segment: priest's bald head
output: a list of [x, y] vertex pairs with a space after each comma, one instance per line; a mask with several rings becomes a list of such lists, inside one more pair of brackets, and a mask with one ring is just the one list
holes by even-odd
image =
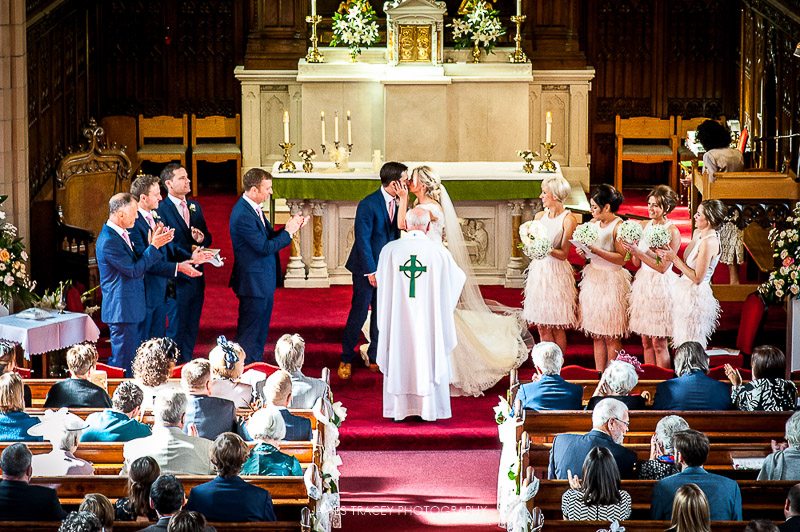
[[421, 207], [416, 207], [406, 213], [406, 218], [405, 218], [407, 230], [418, 230], [427, 233], [430, 226], [431, 218], [429, 211]]

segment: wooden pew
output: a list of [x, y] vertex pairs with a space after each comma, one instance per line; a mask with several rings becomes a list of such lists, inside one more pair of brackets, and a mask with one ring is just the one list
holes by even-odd
[[[550, 519], [545, 521], [542, 530], [547, 532], [568, 530], [571, 532], [595, 532], [602, 529], [609, 529], [609, 521], [567, 521]], [[622, 523], [626, 532], [663, 532], [670, 527], [671, 522], [667, 521], [628, 520]], [[749, 522], [729, 521], [715, 521], [711, 523], [713, 532], [742, 532]]]
[[[209, 522], [218, 532], [256, 531], [275, 532], [297, 532], [301, 530], [298, 517], [297, 522], [289, 521], [282, 521], [267, 523], [245, 522], [231, 523]], [[57, 532], [61, 524], [60, 522], [38, 522], [16, 521], [0, 521], [0, 530], [24, 530], [28, 532]], [[114, 531], [138, 531], [152, 523], [130, 522], [116, 521], [113, 526]]]

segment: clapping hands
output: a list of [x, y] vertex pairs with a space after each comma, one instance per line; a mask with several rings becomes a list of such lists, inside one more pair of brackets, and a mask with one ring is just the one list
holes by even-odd
[[739, 371], [730, 364], [725, 364], [724, 369], [726, 376], [734, 387], [741, 386], [743, 380]]
[[195, 227], [191, 227], [191, 231], [192, 237], [197, 243], [201, 243], [205, 240], [205, 236], [203, 232], [197, 228]]
[[292, 235], [301, 229], [308, 221], [309, 217], [305, 217], [299, 214], [296, 214], [286, 222], [286, 230]]
[[149, 232], [149, 243], [157, 249], [172, 241], [174, 237], [174, 229], [166, 227], [162, 223], [158, 223], [154, 229]]

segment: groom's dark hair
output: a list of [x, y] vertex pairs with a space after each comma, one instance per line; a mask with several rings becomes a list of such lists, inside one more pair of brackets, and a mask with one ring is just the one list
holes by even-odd
[[388, 186], [391, 182], [396, 181], [401, 179], [403, 172], [407, 171], [408, 167], [404, 164], [399, 162], [390, 161], [385, 163], [380, 170], [380, 177], [382, 186]]

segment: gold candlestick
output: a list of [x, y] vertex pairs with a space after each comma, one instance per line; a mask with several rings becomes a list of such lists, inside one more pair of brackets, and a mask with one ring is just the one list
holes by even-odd
[[279, 143], [279, 146], [283, 149], [284, 153], [283, 155], [284, 159], [279, 166], [279, 172], [294, 172], [296, 168], [295, 164], [291, 160], [291, 150], [294, 144], [289, 142], [290, 143]]
[[311, 44], [305, 59], [309, 63], [320, 63], [324, 62], [324, 56], [319, 52], [318, 45], [317, 25], [321, 22], [322, 18], [320, 15], [306, 16], [306, 22], [312, 25], [311, 38], [310, 36]]
[[551, 150], [557, 145], [550, 142], [542, 142], [541, 145], [544, 149], [544, 160], [540, 165], [538, 169], [539, 172], [552, 173], [556, 172], [556, 167], [555, 163], [551, 159]]
[[510, 16], [511, 21], [516, 24], [516, 33], [514, 38], [515, 44], [515, 49], [513, 53], [509, 54], [509, 61], [512, 63], [523, 63], [528, 61], [528, 59], [521, 47], [521, 26], [526, 19], [526, 15]]
[[316, 156], [315, 150], [308, 148], [300, 151], [299, 150], [299, 154], [303, 160], [303, 171], [310, 174], [313, 170], [313, 164], [311, 160]]

